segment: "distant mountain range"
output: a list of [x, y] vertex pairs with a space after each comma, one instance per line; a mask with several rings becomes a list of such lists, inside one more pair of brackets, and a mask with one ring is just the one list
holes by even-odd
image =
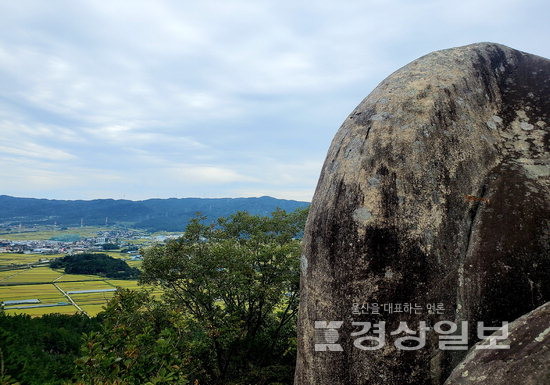
[[90, 200], [56, 200], [12, 197], [0, 194], [0, 225], [8, 226], [20, 224], [27, 225], [46, 225], [73, 226], [83, 224], [87, 226], [108, 225], [116, 224], [153, 231], [181, 231], [192, 217], [198, 212], [206, 216], [211, 221], [223, 216], [227, 216], [238, 211], [246, 211], [252, 214], [261, 215], [268, 215], [278, 208], [288, 211], [309, 206], [309, 202], [279, 199], [266, 196], [255, 198], [186, 198], [152, 199], [139, 201], [104, 199]]

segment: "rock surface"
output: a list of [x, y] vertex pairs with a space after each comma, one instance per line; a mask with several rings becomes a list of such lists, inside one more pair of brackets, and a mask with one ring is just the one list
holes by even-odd
[[[550, 191], [548, 147], [550, 118], [550, 60], [518, 51], [498, 44], [482, 43], [432, 53], [414, 61], [386, 78], [349, 116], [336, 134], [328, 153], [311, 206], [303, 246], [297, 366], [295, 380], [296, 385], [390, 385], [419, 385], [442, 384], [466, 352], [438, 350], [437, 334], [428, 331], [426, 348], [410, 351], [399, 350], [394, 343], [397, 336], [390, 335], [403, 320], [416, 331], [421, 320], [432, 324], [442, 320], [469, 321], [468, 340], [470, 346], [477, 342], [476, 323], [482, 321], [491, 326], [500, 326], [502, 321], [511, 321], [550, 300], [550, 211], [548, 206]], [[352, 303], [444, 304], [444, 314], [411, 313], [352, 314]], [[355, 348], [350, 333], [358, 330], [351, 322], [386, 321], [386, 340], [383, 349], [366, 351]], [[338, 331], [341, 351], [314, 351], [315, 342], [334, 341], [336, 330], [328, 338], [315, 329], [315, 321], [344, 321]]]
[[465, 385], [469, 384], [486, 385], [541, 385], [550, 384], [550, 302], [521, 317], [509, 325], [509, 340], [510, 349], [504, 350], [482, 350], [476, 349], [481, 345], [488, 345], [488, 339], [482, 341], [472, 348], [462, 363], [455, 368], [445, 385]]

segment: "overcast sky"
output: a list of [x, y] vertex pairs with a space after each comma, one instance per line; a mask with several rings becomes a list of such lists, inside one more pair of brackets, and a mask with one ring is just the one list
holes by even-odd
[[330, 141], [349, 112], [387, 75], [418, 57], [435, 50], [482, 41], [492, 41], [550, 58], [550, 3], [546, 1], [507, 0], [415, 1], [309, 1], [291, 0], [145, 1], [5, 0], [0, 2], [0, 194], [30, 197], [69, 199], [113, 198], [270, 196], [310, 201]]

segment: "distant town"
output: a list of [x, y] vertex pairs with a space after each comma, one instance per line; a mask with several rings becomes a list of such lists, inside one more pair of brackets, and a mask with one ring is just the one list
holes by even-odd
[[[64, 228], [56, 231], [30, 228], [16, 232], [0, 233], [0, 253], [44, 255], [36, 262], [40, 264], [49, 262], [49, 256], [53, 256], [94, 252], [117, 251], [128, 255], [128, 260], [141, 260], [139, 248], [162, 242], [176, 238], [182, 234], [172, 234], [160, 235], [150, 234], [142, 230], [124, 229], [120, 228], [99, 230], [93, 235], [83, 236], [71, 229]], [[18, 235], [28, 239], [17, 239]]]

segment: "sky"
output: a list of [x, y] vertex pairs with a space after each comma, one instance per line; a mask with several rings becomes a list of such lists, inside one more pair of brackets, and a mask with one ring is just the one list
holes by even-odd
[[414, 59], [432, 51], [483, 41], [495, 42], [550, 58], [550, 2], [542, 0], [380, 1], [222, 0], [214, 1], [70, 0], [0, 1], [0, 195], [57, 199], [134, 199], [181, 197], [242, 197], [265, 196], [310, 201], [331, 140], [346, 117], [386, 76]]

